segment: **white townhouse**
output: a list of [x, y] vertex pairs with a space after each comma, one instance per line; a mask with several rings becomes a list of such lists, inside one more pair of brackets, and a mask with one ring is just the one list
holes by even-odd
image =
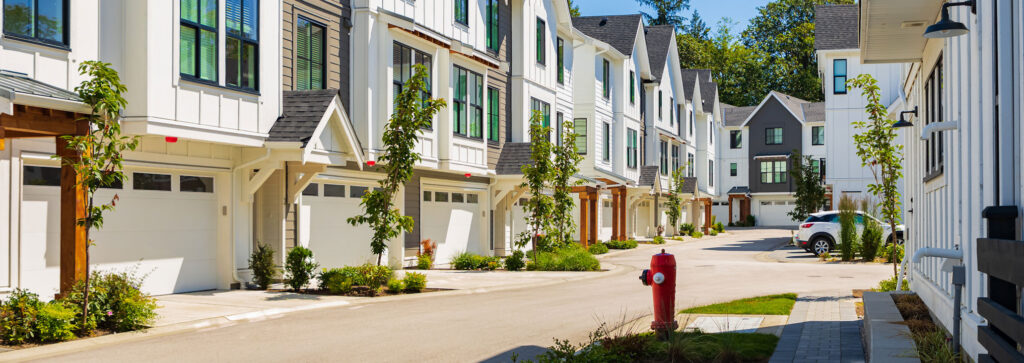
[[[1006, 0], [969, 2], [965, 5], [935, 1], [900, 2], [864, 0], [859, 3], [860, 62], [870, 64], [899, 63], [902, 96], [889, 107], [890, 117], [896, 120], [901, 112], [918, 110], [916, 116], [907, 115], [899, 131], [905, 146], [903, 206], [910, 286], [928, 306], [935, 318], [948, 332], [954, 329], [954, 310], [962, 312], [960, 344], [972, 361], [1019, 361], [1021, 299], [1019, 293], [1022, 280], [1021, 206], [1024, 198], [1021, 107], [1024, 103], [1024, 25], [1024, 9], [1019, 2]], [[943, 249], [949, 255], [963, 255], [950, 263], [964, 265], [962, 300], [956, 305], [954, 277], [943, 258], [925, 257], [919, 260], [911, 258], [922, 248]]]
[[696, 146], [696, 154], [691, 156], [688, 151], [686, 165], [692, 165], [698, 179], [698, 194], [693, 198], [701, 204], [694, 204], [694, 211], [700, 213], [694, 216], [694, 224], [704, 226], [705, 230], [710, 226], [715, 199], [719, 195], [715, 179], [719, 179], [718, 172], [721, 168], [717, 159], [717, 149], [719, 142], [719, 135], [722, 122], [722, 107], [719, 99], [717, 85], [714, 81], [711, 71], [706, 69], [686, 69], [682, 71], [684, 83], [688, 89], [692, 87], [690, 105], [693, 111], [689, 120]]
[[715, 200], [713, 212], [717, 220], [723, 223], [735, 223], [745, 221], [751, 213], [749, 179], [749, 128], [741, 126], [757, 106], [748, 106], [738, 107], [722, 103], [722, 126], [718, 133], [722, 136], [722, 142], [717, 144], [717, 158], [719, 165], [718, 189], [722, 191]]

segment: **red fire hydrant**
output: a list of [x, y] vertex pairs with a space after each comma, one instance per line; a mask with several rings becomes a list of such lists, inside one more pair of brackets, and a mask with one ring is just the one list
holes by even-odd
[[651, 329], [665, 336], [678, 328], [678, 323], [674, 320], [675, 312], [674, 302], [675, 298], [676, 262], [673, 255], [666, 253], [663, 248], [661, 252], [652, 256], [650, 269], [643, 270], [639, 280], [646, 286], [652, 286], [654, 309], [654, 320], [651, 325]]

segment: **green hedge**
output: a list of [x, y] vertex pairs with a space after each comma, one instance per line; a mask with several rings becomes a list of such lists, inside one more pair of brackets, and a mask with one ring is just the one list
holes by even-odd
[[546, 271], [594, 271], [600, 269], [600, 262], [589, 252], [576, 244], [571, 244], [551, 252], [538, 252], [535, 260], [528, 263], [527, 267], [529, 270]]

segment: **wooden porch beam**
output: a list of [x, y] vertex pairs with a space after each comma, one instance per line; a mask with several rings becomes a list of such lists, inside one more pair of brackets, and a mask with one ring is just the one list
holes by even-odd
[[[72, 290], [76, 282], [85, 278], [88, 264], [87, 249], [88, 241], [85, 227], [79, 225], [78, 221], [85, 218], [87, 208], [85, 190], [80, 184], [81, 179], [73, 167], [61, 164], [60, 207], [60, 292], [62, 296]], [[57, 154], [62, 157], [76, 158], [80, 157], [76, 151], [68, 149], [68, 142], [60, 137], [55, 137]]]

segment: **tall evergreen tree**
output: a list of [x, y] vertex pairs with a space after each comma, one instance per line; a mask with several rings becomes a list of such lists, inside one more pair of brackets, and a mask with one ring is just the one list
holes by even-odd
[[701, 17], [698, 11], [694, 9], [694, 11], [685, 30], [685, 34], [690, 34], [693, 38], [701, 40], [709, 40], [710, 34], [710, 29]]
[[582, 16], [578, 5], [574, 5], [573, 0], [568, 0], [569, 9], [571, 18], [572, 17], [578, 17]]
[[645, 12], [641, 13], [649, 26], [660, 25], [671, 25], [681, 29], [685, 26], [686, 18], [681, 14], [690, 8], [689, 0], [635, 0], [640, 4], [653, 8], [655, 11], [653, 14]]

